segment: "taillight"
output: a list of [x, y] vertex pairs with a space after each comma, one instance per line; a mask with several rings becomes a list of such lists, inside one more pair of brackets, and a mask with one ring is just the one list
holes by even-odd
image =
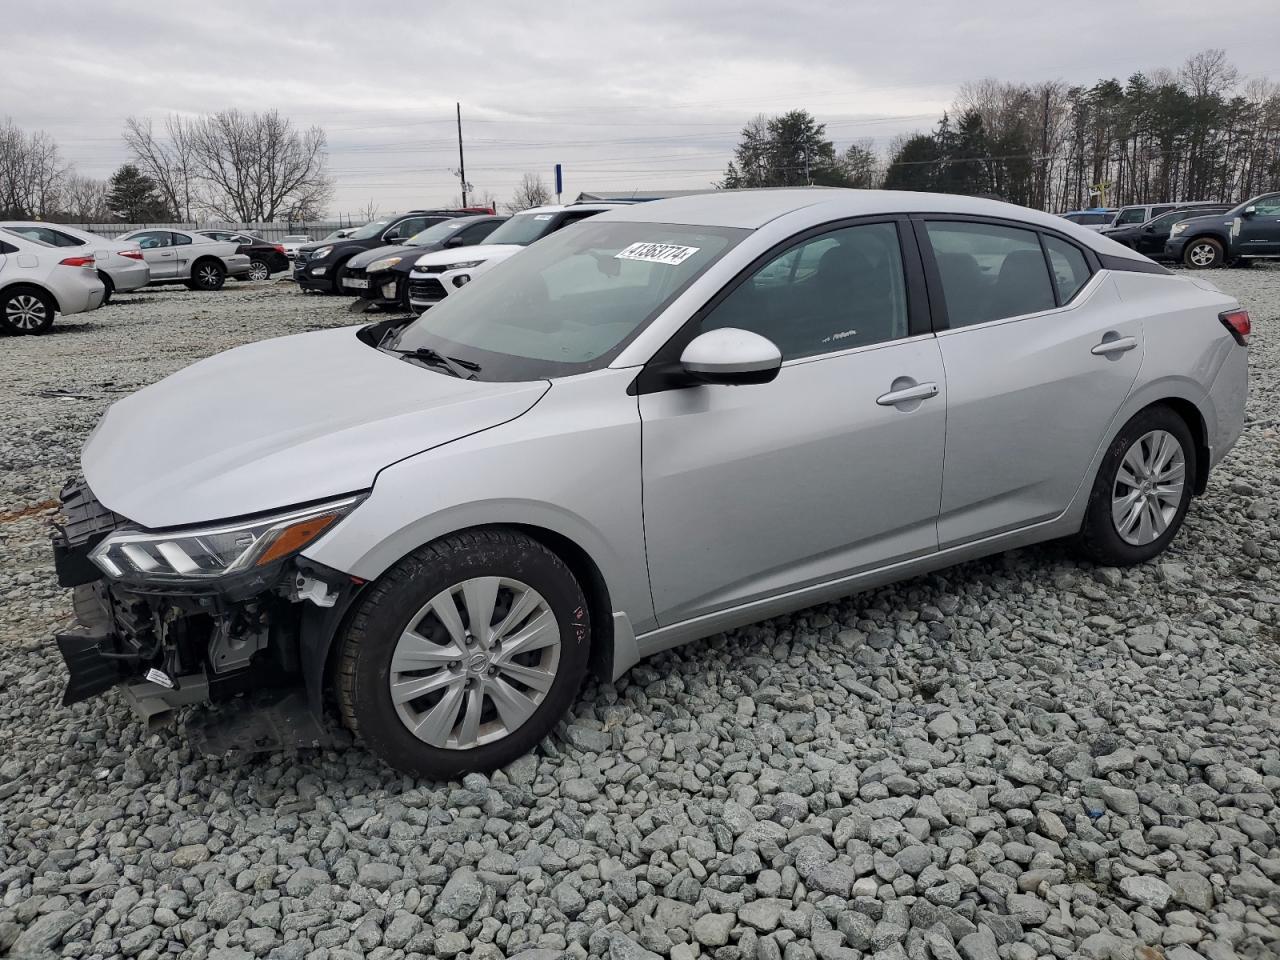
[[60, 265], [79, 267], [92, 267], [96, 261], [93, 257], [83, 256], [77, 257], [69, 257], [60, 261]]
[[281, 244], [274, 244], [273, 246], [276, 252], [283, 254], [286, 252], [284, 248]]
[[1239, 345], [1248, 345], [1251, 332], [1251, 322], [1249, 313], [1242, 309], [1220, 313], [1219, 318], [1222, 323], [1229, 331]]
[[123, 251], [118, 251], [119, 256], [128, 258], [140, 261], [144, 260], [144, 256], [140, 250], [127, 250]]

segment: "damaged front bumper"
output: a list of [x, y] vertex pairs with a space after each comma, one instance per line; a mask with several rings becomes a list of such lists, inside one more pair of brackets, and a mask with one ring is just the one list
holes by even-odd
[[178, 708], [190, 705], [235, 703], [234, 709], [208, 711], [205, 719], [216, 727], [194, 732], [193, 741], [216, 750], [318, 745], [326, 741], [322, 698], [326, 655], [342, 618], [364, 582], [293, 556], [231, 576], [202, 582], [149, 584], [108, 579], [89, 556], [104, 537], [133, 525], [103, 506], [83, 481], [71, 481], [61, 493], [63, 524], [56, 526], [51, 540], [59, 584], [73, 589], [76, 627], [55, 637], [70, 676], [62, 703], [71, 706], [118, 686], [137, 715], [150, 726], [170, 721]]

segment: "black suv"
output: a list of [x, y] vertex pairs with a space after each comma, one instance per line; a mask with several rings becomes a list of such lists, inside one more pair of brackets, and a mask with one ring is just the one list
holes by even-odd
[[1237, 263], [1248, 263], [1255, 259], [1280, 258], [1280, 193], [1269, 193], [1250, 199], [1222, 214], [1192, 218], [1174, 225], [1164, 251], [1166, 259], [1177, 260], [1192, 268], [1208, 268]]
[[342, 282], [347, 262], [357, 254], [377, 247], [403, 243], [408, 238], [437, 223], [458, 217], [482, 213], [489, 214], [494, 213], [489, 207], [451, 210], [415, 210], [389, 218], [368, 223], [343, 240], [317, 242], [301, 246], [295, 255], [293, 277], [302, 289], [336, 293], [342, 293]]
[[1215, 205], [1205, 205], [1171, 210], [1160, 214], [1147, 221], [1104, 230], [1102, 235], [1123, 244], [1153, 259], [1165, 259], [1165, 246], [1174, 224], [1190, 219], [1223, 214], [1230, 209], [1230, 204]]

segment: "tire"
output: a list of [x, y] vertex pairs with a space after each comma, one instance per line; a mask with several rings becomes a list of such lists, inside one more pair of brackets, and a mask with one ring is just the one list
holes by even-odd
[[1194, 269], [1210, 269], [1222, 266], [1224, 259], [1224, 248], [1220, 241], [1212, 237], [1198, 237], [1185, 244], [1183, 255], [1183, 262], [1185, 266]]
[[271, 274], [270, 266], [262, 260], [252, 259], [249, 273], [240, 279], [247, 281], [261, 282], [269, 279]]
[[56, 307], [53, 300], [47, 293], [32, 287], [9, 288], [0, 293], [0, 324], [6, 332], [20, 335], [45, 333], [52, 325]]
[[332, 276], [330, 293], [337, 295], [343, 295], [344, 291], [343, 286], [343, 281], [346, 275], [346, 271], [347, 262], [345, 261], [336, 265]]
[[1104, 565], [1128, 566], [1148, 561], [1163, 551], [1176, 535], [1185, 518], [1192, 497], [1197, 468], [1197, 451], [1191, 432], [1183, 418], [1167, 406], [1153, 406], [1136, 414], [1116, 435], [1103, 458], [1092, 489], [1077, 544], [1086, 557]]
[[[567, 564], [542, 544], [516, 531], [497, 528], [458, 533], [418, 549], [391, 568], [358, 601], [340, 638], [335, 670], [335, 690], [344, 724], [376, 755], [403, 773], [438, 780], [499, 768], [532, 750], [570, 708], [587, 669], [591, 632], [587, 600]], [[471, 608], [497, 628], [498, 642], [486, 650], [485, 640], [471, 635]], [[538, 646], [513, 653], [515, 637], [541, 641]], [[393, 684], [408, 687], [393, 697]]]
[[98, 271], [98, 276], [104, 287], [104, 292], [101, 304], [104, 306], [109, 303], [115, 290], [114, 285], [108, 274], [102, 271]]
[[195, 262], [192, 269], [192, 277], [188, 285], [192, 290], [216, 291], [221, 289], [225, 283], [226, 275], [225, 267], [218, 261], [206, 259]]

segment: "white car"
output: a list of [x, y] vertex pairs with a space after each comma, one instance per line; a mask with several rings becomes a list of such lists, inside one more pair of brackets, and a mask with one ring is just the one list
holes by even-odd
[[80, 248], [77, 252], [86, 253], [96, 257], [96, 269], [105, 289], [102, 304], [109, 302], [113, 292], [129, 292], [145, 286], [150, 282], [150, 270], [136, 242], [112, 240], [71, 226], [34, 221], [11, 221], [0, 223], [0, 227], [30, 239], [40, 241], [55, 247]]
[[590, 204], [550, 205], [533, 208], [514, 215], [490, 234], [486, 243], [460, 249], [452, 248], [422, 255], [416, 262], [409, 279], [409, 298], [412, 311], [420, 313], [535, 241], [564, 227], [603, 212], [628, 205], [615, 203], [594, 203]]
[[198, 233], [171, 229], [142, 229], [125, 234], [117, 239], [136, 243], [150, 268], [152, 285], [184, 283], [191, 289], [217, 290], [222, 287], [227, 276], [237, 277], [250, 273], [252, 260], [248, 255], [237, 253], [240, 245], [234, 242], [216, 240]]
[[308, 235], [302, 234], [299, 235], [287, 235], [282, 239], [281, 244], [288, 259], [293, 260], [300, 246], [313, 242]]
[[0, 228], [0, 327], [13, 334], [40, 334], [50, 329], [56, 312], [67, 315], [89, 311], [101, 306], [105, 289], [97, 274], [94, 254], [86, 252], [73, 252]]

